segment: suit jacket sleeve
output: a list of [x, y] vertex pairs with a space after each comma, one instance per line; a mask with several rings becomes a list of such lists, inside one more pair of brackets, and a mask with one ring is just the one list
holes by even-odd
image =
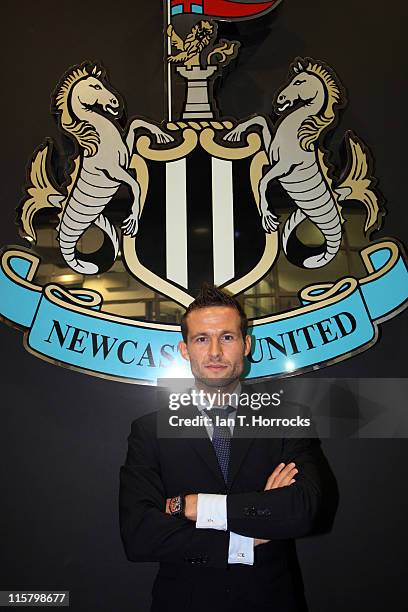
[[295, 478], [296, 482], [289, 486], [267, 491], [229, 494], [227, 498], [227, 509], [228, 529], [242, 535], [265, 539], [280, 539], [301, 537], [309, 534], [313, 529], [323, 496], [322, 475], [324, 459], [318, 439], [299, 439], [283, 439], [282, 444], [282, 462], [286, 463], [295, 462], [299, 471]]
[[228, 555], [229, 539], [229, 532], [206, 529], [196, 529], [195, 523], [183, 518], [175, 517], [165, 513], [166, 495], [160, 472], [160, 466], [154, 419], [142, 417], [133, 423], [128, 442], [128, 452], [125, 465], [121, 468], [119, 502], [121, 535], [128, 559], [132, 561], [154, 561], [176, 563], [201, 563], [215, 567], [225, 567]]

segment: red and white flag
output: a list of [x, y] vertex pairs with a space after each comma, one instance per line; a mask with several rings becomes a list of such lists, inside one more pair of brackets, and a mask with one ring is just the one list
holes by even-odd
[[278, 4], [280, 0], [271, 0], [264, 2], [243, 2], [239, 0], [171, 0], [171, 16], [189, 14], [204, 15], [215, 19], [236, 20], [255, 17], [266, 14]]

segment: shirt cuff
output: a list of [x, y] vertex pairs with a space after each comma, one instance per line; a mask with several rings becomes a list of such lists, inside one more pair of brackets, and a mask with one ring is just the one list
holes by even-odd
[[197, 513], [196, 528], [207, 528], [227, 531], [227, 514], [226, 495], [216, 494], [198, 494], [197, 505]]
[[254, 538], [245, 536], [230, 532], [229, 548], [228, 563], [231, 564], [238, 564], [237, 563], [250, 565], [254, 565]]

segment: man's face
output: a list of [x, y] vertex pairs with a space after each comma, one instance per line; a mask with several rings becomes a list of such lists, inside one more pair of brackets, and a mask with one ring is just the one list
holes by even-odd
[[228, 306], [211, 306], [204, 308], [200, 308], [189, 313], [187, 317], [187, 343], [179, 342], [179, 348], [182, 356], [190, 362], [192, 372], [195, 379], [209, 386], [225, 386], [237, 381], [242, 373], [244, 366], [244, 357], [250, 352], [251, 340], [249, 334], [243, 339], [240, 327], [240, 317], [235, 308]]

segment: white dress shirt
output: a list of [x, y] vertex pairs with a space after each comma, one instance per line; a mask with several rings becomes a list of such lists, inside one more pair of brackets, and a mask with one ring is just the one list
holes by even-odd
[[[197, 507], [197, 515], [196, 528], [208, 528], [226, 531], [228, 529], [227, 520], [227, 496], [220, 494], [198, 494]], [[244, 564], [253, 565], [254, 559], [254, 538], [230, 532], [229, 546], [228, 563], [233, 564]], [[231, 393], [232, 396], [229, 405], [236, 409], [228, 414], [229, 424], [232, 436], [235, 423], [235, 419], [237, 410], [237, 400], [241, 391], [241, 385], [239, 383]], [[212, 441], [214, 428], [209, 419], [205, 419], [205, 426], [210, 440]], [[198, 410], [205, 415], [206, 412], [206, 404], [197, 405]]]

